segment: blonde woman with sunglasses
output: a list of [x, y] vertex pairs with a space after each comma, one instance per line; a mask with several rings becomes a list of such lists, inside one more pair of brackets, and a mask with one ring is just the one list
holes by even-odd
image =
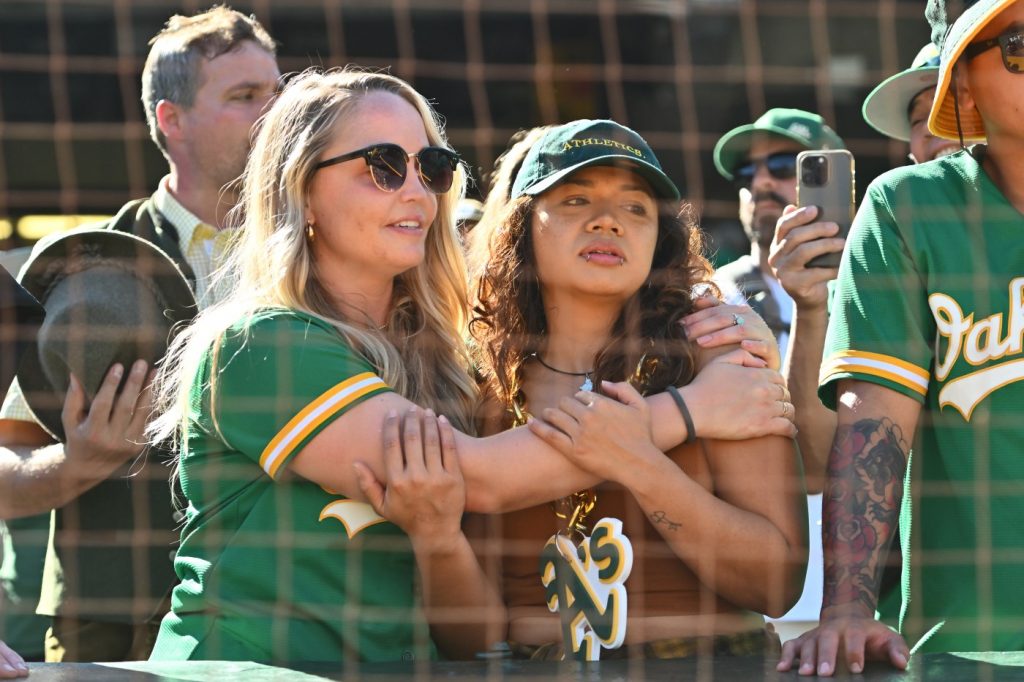
[[[152, 658], [288, 661], [405, 660], [470, 654], [487, 646], [480, 609], [504, 623], [501, 601], [485, 587], [468, 589], [478, 568], [458, 522], [463, 506], [479, 512], [512, 509], [556, 498], [594, 481], [524, 428], [484, 439], [471, 438], [477, 391], [462, 337], [467, 321], [466, 273], [452, 213], [465, 184], [463, 173], [428, 102], [405, 82], [385, 74], [347, 70], [301, 73], [287, 84], [259, 128], [243, 181], [236, 221], [238, 231], [227, 273], [234, 293], [199, 317], [176, 341], [161, 375], [154, 439], [176, 439], [180, 483], [187, 503], [175, 566], [179, 579]], [[739, 355], [684, 390], [697, 428], [711, 433], [735, 431], [737, 414], [745, 432], [793, 433], [777, 372], [739, 364], [759, 364]], [[688, 429], [669, 396], [650, 398], [660, 423], [655, 436], [665, 448], [686, 438]], [[383, 507], [391, 523], [374, 513], [360, 486], [372, 473], [388, 485]], [[444, 609], [477, 606], [457, 619]], [[417, 566], [422, 584], [422, 604], [414, 592]], [[402, 492], [427, 488], [426, 500]]]

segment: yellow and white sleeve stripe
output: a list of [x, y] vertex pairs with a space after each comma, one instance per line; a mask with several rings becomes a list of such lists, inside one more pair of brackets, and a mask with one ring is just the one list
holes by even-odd
[[350, 378], [334, 386], [305, 407], [288, 422], [267, 445], [260, 457], [260, 465], [272, 478], [276, 478], [281, 465], [288, 460], [298, 445], [329, 418], [345, 409], [363, 396], [387, 386], [383, 380], [371, 372], [366, 372]]
[[876, 376], [901, 385], [923, 396], [927, 393], [930, 376], [929, 372], [901, 359], [887, 355], [862, 351], [849, 350], [834, 354], [822, 363], [818, 384], [823, 385], [839, 374], [847, 373]]

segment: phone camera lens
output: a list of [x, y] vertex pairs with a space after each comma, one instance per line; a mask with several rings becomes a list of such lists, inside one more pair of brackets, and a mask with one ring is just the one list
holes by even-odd
[[804, 157], [801, 166], [801, 184], [808, 187], [820, 187], [826, 185], [828, 178], [828, 160], [823, 156], [816, 155]]

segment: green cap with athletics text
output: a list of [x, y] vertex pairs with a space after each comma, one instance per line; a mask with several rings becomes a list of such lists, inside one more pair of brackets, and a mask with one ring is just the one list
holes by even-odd
[[577, 170], [593, 166], [624, 166], [634, 171], [650, 184], [656, 196], [663, 199], [679, 200], [681, 195], [678, 189], [665, 173], [647, 142], [636, 132], [611, 120], [596, 120], [582, 119], [552, 128], [529, 150], [513, 183], [510, 200], [525, 194], [536, 195], [547, 190]]
[[775, 108], [766, 112], [752, 124], [737, 127], [724, 135], [716, 145], [713, 155], [716, 168], [722, 176], [731, 181], [737, 166], [748, 157], [753, 139], [757, 134], [770, 134], [789, 139], [809, 149], [841, 149], [846, 148], [841, 138], [828, 126], [820, 115], [797, 109]]

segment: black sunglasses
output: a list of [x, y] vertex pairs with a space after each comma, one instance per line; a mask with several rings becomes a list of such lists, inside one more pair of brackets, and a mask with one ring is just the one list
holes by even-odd
[[1024, 27], [1014, 26], [996, 37], [990, 39], [969, 44], [963, 51], [963, 56], [969, 60], [999, 44], [1003, 64], [1007, 71], [1016, 74], [1024, 73]]
[[772, 177], [778, 180], [793, 179], [796, 174], [796, 162], [797, 152], [777, 152], [757, 161], [749, 160], [737, 166], [733, 172], [733, 181], [737, 188], [750, 188], [759, 167], [763, 165]]
[[419, 179], [427, 190], [436, 194], [446, 193], [451, 187], [459, 160], [457, 153], [449, 149], [438, 147], [425, 147], [416, 153], [407, 153], [401, 146], [391, 143], [381, 143], [327, 159], [316, 164], [314, 170], [360, 158], [364, 159], [375, 185], [384, 192], [394, 192], [403, 186], [406, 179], [409, 159], [415, 159]]

